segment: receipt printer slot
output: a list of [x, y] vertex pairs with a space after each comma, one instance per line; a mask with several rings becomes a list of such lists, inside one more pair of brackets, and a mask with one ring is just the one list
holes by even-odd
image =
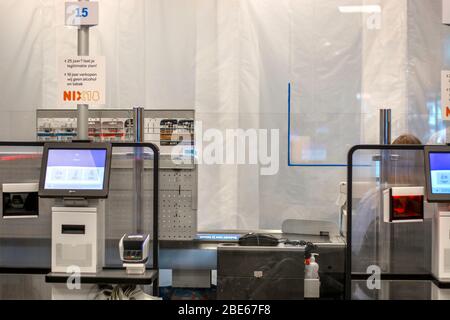
[[64, 234], [80, 235], [84, 235], [85, 233], [85, 225], [62, 225], [61, 228], [62, 229], [61, 233]]

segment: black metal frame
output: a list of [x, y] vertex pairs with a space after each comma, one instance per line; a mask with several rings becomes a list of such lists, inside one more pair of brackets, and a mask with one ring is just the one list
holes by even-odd
[[[351, 292], [352, 270], [351, 266], [352, 260], [352, 193], [353, 171], [353, 156], [355, 152], [363, 150], [384, 150], [423, 151], [425, 147], [424, 145], [356, 145], [350, 149], [348, 153], [347, 176], [347, 236], [346, 243], [347, 241], [345, 263], [345, 278], [344, 295], [346, 300], [351, 300]], [[384, 277], [395, 280], [393, 275], [384, 275]], [[396, 279], [402, 279], [401, 275]]]
[[[124, 147], [135, 148], [150, 148], [153, 152], [154, 156], [153, 163], [153, 168], [154, 172], [153, 177], [153, 265], [152, 269], [158, 271], [159, 271], [159, 170], [160, 150], [154, 143], [132, 143], [124, 142], [125, 143], [116, 142], [112, 143], [112, 148], [117, 147], [126, 148]], [[0, 147], [44, 147], [47, 142], [4, 142], [0, 141]], [[3, 273], [29, 273], [26, 268], [20, 268], [16, 269], [12, 268], [8, 268], [3, 271], [9, 271]], [[153, 294], [157, 296], [159, 293], [159, 275], [153, 283]]]

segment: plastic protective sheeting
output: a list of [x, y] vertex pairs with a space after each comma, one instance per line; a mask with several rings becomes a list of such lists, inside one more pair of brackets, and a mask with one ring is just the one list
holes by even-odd
[[[436, 36], [436, 28], [440, 28], [440, 0], [183, 0], [100, 0], [100, 25], [91, 30], [91, 55], [106, 55], [107, 65], [107, 108], [129, 108], [137, 105], [153, 108], [195, 109], [204, 131], [211, 129], [224, 133], [226, 129], [279, 129], [279, 169], [276, 175], [261, 176], [261, 165], [213, 164], [199, 164], [199, 229], [251, 229], [260, 228], [279, 229], [283, 220], [291, 218], [338, 221], [338, 209], [335, 202], [339, 194], [339, 181], [345, 181], [347, 150], [356, 143], [378, 143], [378, 109], [393, 108], [393, 136], [408, 131], [426, 139], [443, 126], [438, 116], [439, 77], [436, 73], [448, 45], [443, 28], [440, 36]], [[1, 12], [9, 12], [0, 20], [2, 49], [0, 53], [0, 139], [34, 139], [35, 108], [57, 108], [57, 60], [59, 56], [76, 54], [76, 29], [63, 27], [64, 0], [3, 0], [0, 4]], [[291, 133], [288, 137], [288, 83], [291, 83]]]
[[441, 83], [441, 70], [450, 70], [450, 27], [442, 24], [442, 0], [425, 1], [411, 0], [408, 3], [408, 51], [407, 80], [408, 90], [407, 94], [408, 108], [406, 112], [409, 130], [420, 138], [423, 143], [438, 144], [446, 143], [445, 124], [442, 120], [440, 99], [441, 95], [440, 89]]

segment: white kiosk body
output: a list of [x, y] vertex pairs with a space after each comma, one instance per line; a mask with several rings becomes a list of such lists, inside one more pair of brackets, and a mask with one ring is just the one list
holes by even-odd
[[438, 210], [433, 219], [432, 256], [432, 271], [433, 275], [438, 281], [443, 282], [450, 282], [450, 211], [442, 211]]
[[427, 146], [425, 149], [425, 168], [426, 192], [428, 203], [437, 203], [432, 222], [432, 274], [437, 282], [433, 284], [432, 295], [432, 299], [446, 299], [450, 297], [450, 289], [447, 287], [450, 282], [450, 146]]
[[52, 207], [52, 272], [65, 272], [95, 273], [104, 266], [105, 236], [104, 218], [105, 204], [105, 200], [97, 200], [97, 206], [81, 207]]

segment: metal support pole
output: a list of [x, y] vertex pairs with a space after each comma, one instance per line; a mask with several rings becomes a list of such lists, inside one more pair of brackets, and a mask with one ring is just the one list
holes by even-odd
[[[376, 260], [379, 265], [383, 262], [386, 268], [385, 272], [390, 272], [391, 266], [391, 262], [393, 238], [393, 234], [390, 225], [384, 225], [382, 216], [378, 216], [377, 217], [375, 242], [376, 250]], [[391, 164], [390, 158], [391, 152], [386, 150], [382, 150], [380, 160], [380, 200], [379, 211], [380, 215], [383, 215], [383, 191], [388, 181], [389, 172], [388, 168]], [[391, 118], [392, 114], [391, 109], [380, 109], [380, 145], [391, 145]]]
[[383, 145], [390, 145], [391, 143], [391, 110], [389, 109], [381, 109], [380, 112], [380, 144]]
[[[391, 145], [391, 109], [380, 109], [380, 130], [379, 145]], [[380, 185], [382, 186], [387, 180], [387, 171], [385, 165], [389, 159], [388, 160], [387, 152], [381, 152], [380, 161]]]
[[[134, 221], [135, 229], [137, 233], [144, 233], [143, 226], [143, 183], [144, 165], [143, 148], [135, 148], [135, 152], [134, 171], [133, 179], [135, 189], [133, 202], [134, 204]], [[133, 109], [134, 113], [133, 119], [134, 133], [134, 138], [136, 143], [144, 143], [144, 108], [140, 107], [136, 107]]]
[[132, 110], [134, 111], [133, 115], [134, 133], [134, 139], [136, 143], [140, 143], [144, 142], [144, 108], [142, 107], [136, 107]]
[[[78, 140], [89, 140], [89, 106], [86, 104], [78, 104], [77, 107], [78, 113], [77, 120], [77, 124]], [[89, 26], [80, 26], [78, 30], [78, 56], [89, 56]], [[78, 0], [81, 2], [86, 1], [90, 1], [88, 0]]]

